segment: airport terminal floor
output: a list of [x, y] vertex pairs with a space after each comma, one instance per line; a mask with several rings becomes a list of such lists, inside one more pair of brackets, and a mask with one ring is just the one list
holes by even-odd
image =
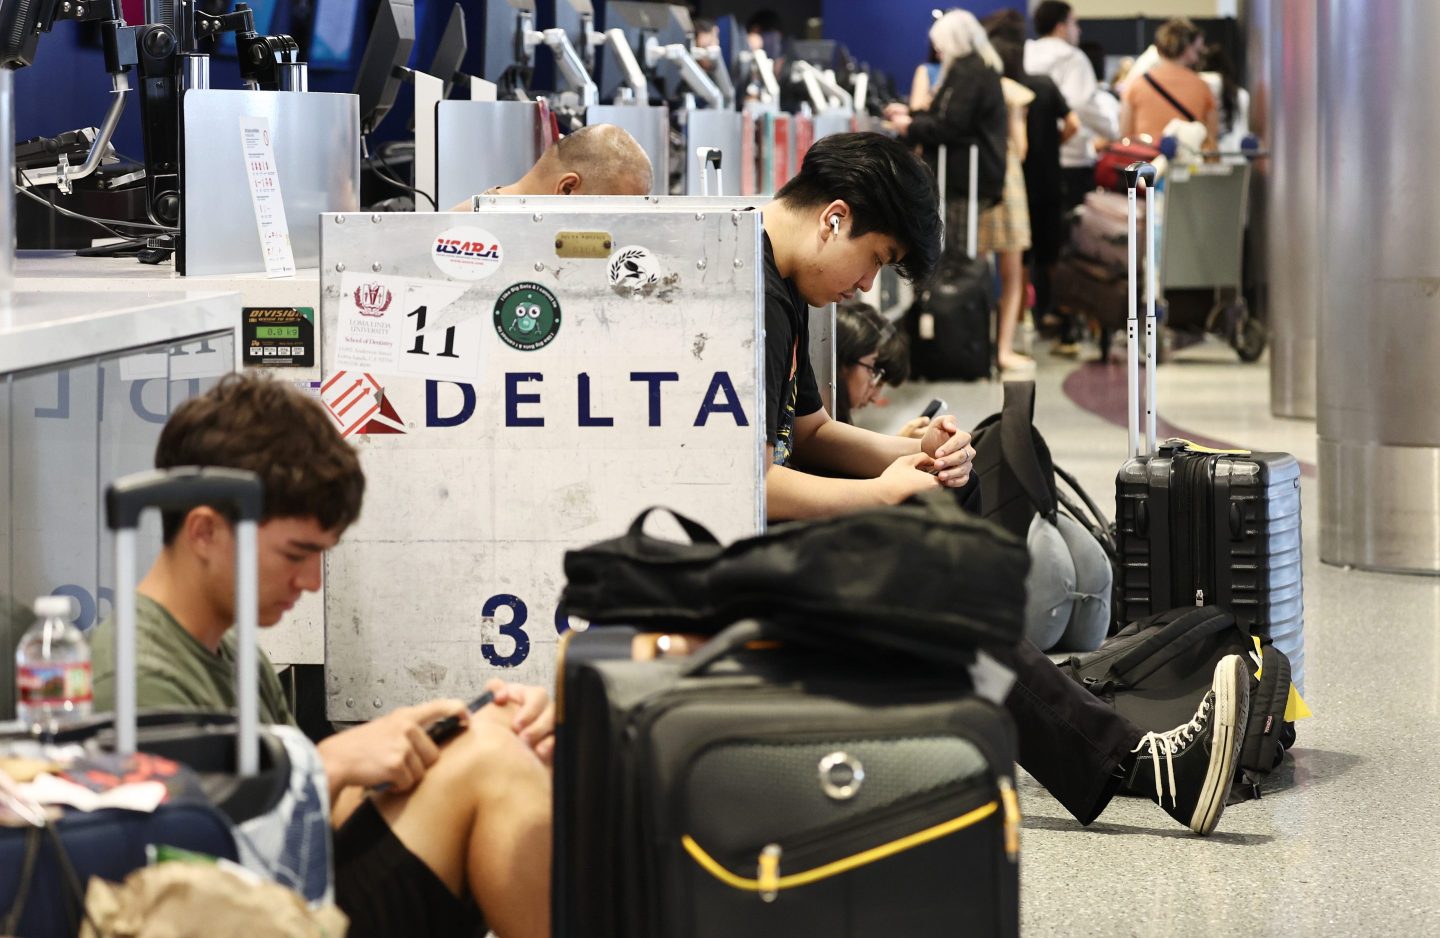
[[[1022, 931], [1034, 935], [1440, 935], [1440, 841], [1435, 832], [1437, 749], [1433, 741], [1440, 726], [1440, 584], [1434, 578], [1370, 573], [1320, 563], [1315, 423], [1270, 417], [1268, 359], [1244, 366], [1218, 340], [1184, 350], [1157, 371], [1159, 414], [1173, 435], [1293, 453], [1302, 463], [1307, 664], [1306, 697], [1315, 717], [1297, 723], [1297, 746], [1268, 783], [1264, 798], [1228, 807], [1214, 835], [1201, 839], [1178, 827], [1146, 800], [1119, 798], [1089, 828], [1082, 828], [1036, 783], [1022, 774]], [[1036, 424], [1055, 456], [1103, 506], [1113, 490], [1115, 468], [1125, 459], [1124, 366], [1083, 365], [1049, 356], [1038, 348]], [[943, 397], [965, 424], [999, 409], [999, 384], [909, 383], [888, 393], [889, 405], [862, 411], [857, 423], [888, 431], [932, 397]]]

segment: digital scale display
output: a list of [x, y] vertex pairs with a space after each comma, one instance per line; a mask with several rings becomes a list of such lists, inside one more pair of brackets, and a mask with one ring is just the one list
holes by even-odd
[[274, 368], [279, 367], [313, 367], [315, 363], [315, 309], [311, 307], [243, 307], [242, 312], [243, 364]]

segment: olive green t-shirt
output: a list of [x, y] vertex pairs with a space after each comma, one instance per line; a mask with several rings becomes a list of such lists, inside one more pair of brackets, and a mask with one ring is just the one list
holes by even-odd
[[[226, 633], [217, 652], [212, 652], [184, 629], [164, 607], [150, 597], [136, 593], [137, 629], [137, 705], [140, 710], [194, 710], [212, 712], [232, 712], [236, 707], [235, 680], [236, 635], [233, 629]], [[90, 636], [93, 678], [94, 707], [98, 711], [113, 711], [115, 702], [114, 619], [106, 619]], [[274, 668], [262, 650], [258, 652], [260, 722], [264, 724], [295, 724]]]

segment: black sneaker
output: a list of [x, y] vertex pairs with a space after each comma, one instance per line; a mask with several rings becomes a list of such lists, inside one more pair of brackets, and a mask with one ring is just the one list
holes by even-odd
[[1215, 828], [1225, 806], [1248, 720], [1250, 680], [1246, 664], [1240, 655], [1229, 655], [1216, 664], [1212, 686], [1190, 722], [1163, 733], [1147, 733], [1133, 751], [1139, 754], [1128, 780], [1134, 790], [1143, 791], [1177, 821], [1204, 836]]

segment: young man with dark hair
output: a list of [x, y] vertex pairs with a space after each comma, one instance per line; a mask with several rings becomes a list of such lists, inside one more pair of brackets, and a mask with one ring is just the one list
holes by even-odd
[[[544, 690], [491, 682], [497, 701], [472, 716], [460, 700], [438, 700], [406, 708], [328, 737], [317, 746], [328, 779], [335, 838], [336, 901], [351, 919], [350, 936], [484, 934], [486, 922], [505, 938], [549, 935], [550, 781], [546, 764], [553, 749], [553, 713]], [[254, 470], [264, 482], [264, 511], [258, 534], [258, 611], [261, 628], [276, 625], [304, 592], [320, 589], [322, 558], [360, 513], [365, 481], [356, 452], [342, 439], [317, 402], [284, 382], [237, 373], [177, 408], [160, 435], [155, 461], [158, 469], [192, 464]], [[229, 710], [235, 706], [234, 543], [231, 519], [220, 509], [205, 506], [163, 516], [164, 549], [137, 587], [137, 703], [142, 708]], [[114, 708], [114, 622], [106, 621], [92, 635], [96, 706]], [[262, 723], [294, 723], [273, 668], [262, 652], [258, 676]], [[430, 723], [453, 714], [469, 725], [439, 749], [425, 732]]]
[[[907, 147], [881, 134], [859, 133], [827, 136], [810, 147], [799, 173], [786, 184], [764, 211], [767, 424], [766, 477], [767, 517], [777, 521], [833, 515], [869, 506], [892, 504], [941, 485], [958, 488], [968, 483], [973, 449], [951, 415], [934, 420], [923, 441], [883, 435], [835, 421], [823, 408], [809, 357], [808, 306], [825, 306], [870, 289], [882, 266], [891, 264], [912, 281], [924, 282], [937, 264], [941, 232], [933, 174]], [[803, 469], [817, 470], [828, 475], [811, 475]]]
[[[870, 287], [882, 266], [892, 264], [911, 281], [924, 282], [937, 264], [940, 236], [936, 186], [928, 168], [908, 147], [879, 134], [841, 134], [818, 140], [807, 153], [800, 171], [764, 210], [767, 430], [765, 487], [770, 520], [822, 517], [900, 501], [941, 485], [958, 489], [969, 482], [974, 451], [952, 415], [936, 418], [919, 441], [874, 433], [833, 420], [821, 404], [809, 360], [807, 307], [845, 300]], [[1174, 819], [1202, 835], [1211, 832], [1223, 811], [1248, 714], [1248, 675], [1239, 656], [1227, 656], [1215, 669], [1211, 690], [1190, 722], [1163, 733], [1144, 733], [1058, 670], [1034, 645], [1023, 639], [1014, 649], [995, 653], [1017, 678], [1005, 702], [1019, 730], [1020, 763], [1084, 825], [1096, 819], [1125, 780], [1149, 794]], [[841, 478], [811, 475], [801, 468], [821, 470]], [[957, 588], [956, 603], [964, 603], [963, 585]]]

